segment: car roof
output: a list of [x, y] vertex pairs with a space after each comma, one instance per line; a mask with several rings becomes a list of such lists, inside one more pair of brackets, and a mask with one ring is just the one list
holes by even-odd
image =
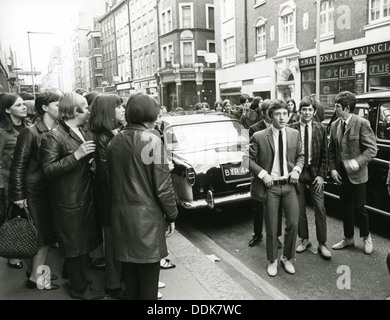
[[366, 93], [360, 94], [356, 96], [358, 100], [375, 99], [390, 98], [390, 90], [386, 89], [387, 90], [380, 90]]
[[180, 125], [200, 123], [214, 122], [227, 121], [237, 121], [237, 119], [222, 113], [201, 113], [199, 114], [177, 115], [165, 115], [158, 121], [162, 121], [170, 125]]

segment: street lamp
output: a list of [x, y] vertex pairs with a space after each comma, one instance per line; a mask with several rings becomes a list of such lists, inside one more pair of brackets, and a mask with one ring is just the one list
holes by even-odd
[[32, 59], [31, 49], [30, 38], [30, 34], [54, 34], [50, 32], [35, 32], [27, 31], [28, 39], [29, 51], [30, 61], [31, 73], [32, 81], [33, 95], [35, 99], [35, 90], [34, 77], [34, 73]]
[[319, 102], [320, 100], [320, 27], [321, 29], [320, 22], [321, 2], [321, 0], [316, 0], [316, 17], [317, 15], [316, 22], [316, 72], [316, 95]]

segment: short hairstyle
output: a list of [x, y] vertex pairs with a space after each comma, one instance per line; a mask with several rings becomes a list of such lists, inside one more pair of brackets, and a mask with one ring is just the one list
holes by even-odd
[[268, 110], [268, 114], [271, 119], [273, 116], [274, 111], [278, 110], [279, 109], [284, 109], [288, 110], [287, 103], [282, 100], [278, 99], [272, 101]]
[[24, 101], [33, 100], [34, 100], [34, 95], [30, 93], [26, 92], [20, 92], [19, 95]]
[[240, 104], [244, 104], [246, 101], [247, 100], [252, 101], [252, 98], [247, 94], [243, 94], [241, 95], [239, 100]]
[[63, 97], [63, 93], [58, 89], [48, 89], [36, 95], [35, 104], [35, 109], [38, 113], [38, 114], [42, 115], [46, 112], [42, 109], [43, 105], [48, 106], [50, 103], [60, 101]]
[[106, 130], [112, 130], [116, 129], [119, 125], [115, 119], [116, 113], [115, 109], [122, 104], [122, 100], [118, 95], [114, 94], [100, 94], [96, 96], [90, 111], [89, 126], [90, 130], [95, 133], [99, 133]]
[[12, 122], [10, 116], [6, 111], [6, 109], [10, 109], [14, 104], [19, 97], [20, 99], [20, 96], [15, 94], [7, 93], [1, 93], [0, 96], [0, 125], [4, 127], [9, 127], [10, 124], [12, 127]]
[[294, 105], [293, 112], [297, 112], [297, 108], [295, 100], [292, 98], [288, 98], [286, 101], [286, 105], [290, 102], [292, 102]]
[[341, 92], [336, 96], [335, 100], [335, 104], [337, 103], [341, 105], [343, 110], [348, 106], [350, 107], [350, 112], [353, 113], [356, 105], [356, 97], [352, 92], [348, 91], [343, 91], [345, 92]]
[[299, 105], [299, 110], [300, 110], [304, 107], [309, 107], [311, 105], [315, 111], [317, 108], [317, 106], [315, 102], [311, 97], [307, 96], [308, 97], [304, 97], [301, 101]]
[[261, 104], [261, 110], [263, 114], [264, 115], [268, 113], [268, 110], [270, 106], [272, 101], [269, 99], [265, 99]]
[[222, 106], [224, 107], [228, 104], [232, 105], [231, 104], [231, 101], [229, 99], [225, 99], [223, 102]]
[[74, 92], [69, 92], [64, 94], [64, 96], [61, 100], [59, 106], [59, 120], [66, 120], [73, 119], [76, 117], [75, 112], [75, 107], [77, 112], [82, 113], [84, 112], [82, 108], [87, 102], [85, 98], [81, 95]]
[[75, 90], [75, 94], [76, 93], [80, 95], [85, 96], [88, 92], [88, 91], [82, 88], [78, 88]]
[[95, 99], [100, 93], [97, 91], [92, 91], [88, 93], [83, 96], [87, 99], [88, 106], [91, 106], [93, 103]]
[[125, 117], [127, 123], [138, 123], [155, 122], [160, 112], [160, 105], [157, 100], [150, 96], [142, 93], [136, 93], [138, 94], [131, 95], [128, 101], [126, 106]]

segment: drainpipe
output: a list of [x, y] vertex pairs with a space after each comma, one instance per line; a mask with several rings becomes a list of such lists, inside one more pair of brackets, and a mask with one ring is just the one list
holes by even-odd
[[245, 0], [244, 3], [244, 11], [245, 21], [244, 25], [245, 39], [245, 63], [247, 64], [249, 60], [248, 49], [248, 15], [247, 4], [247, 0]]

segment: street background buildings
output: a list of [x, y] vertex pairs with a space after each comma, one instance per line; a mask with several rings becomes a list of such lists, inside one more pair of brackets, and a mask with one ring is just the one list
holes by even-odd
[[[298, 101], [304, 96], [316, 94], [321, 103], [331, 109], [335, 95], [344, 89], [357, 93], [390, 87], [390, 3], [385, 0], [321, 0], [319, 26], [317, 22], [317, 2], [310, 0], [199, 0], [195, 1], [177, 0], [98, 0], [85, 6], [85, 12], [80, 12], [70, 39], [63, 39], [60, 48], [53, 48], [48, 70], [40, 70], [44, 76], [40, 87], [59, 87], [65, 91], [83, 88], [89, 91], [95, 91], [116, 93], [125, 98], [131, 93], [141, 92], [155, 96], [171, 111], [180, 106], [185, 109], [199, 102], [208, 102], [211, 107], [217, 99], [230, 99], [237, 104], [239, 96], [244, 93], [265, 98], [293, 98]], [[9, 48], [2, 47], [0, 79], [3, 91], [19, 92], [16, 52]], [[316, 93], [317, 25], [320, 29], [320, 91]]]

